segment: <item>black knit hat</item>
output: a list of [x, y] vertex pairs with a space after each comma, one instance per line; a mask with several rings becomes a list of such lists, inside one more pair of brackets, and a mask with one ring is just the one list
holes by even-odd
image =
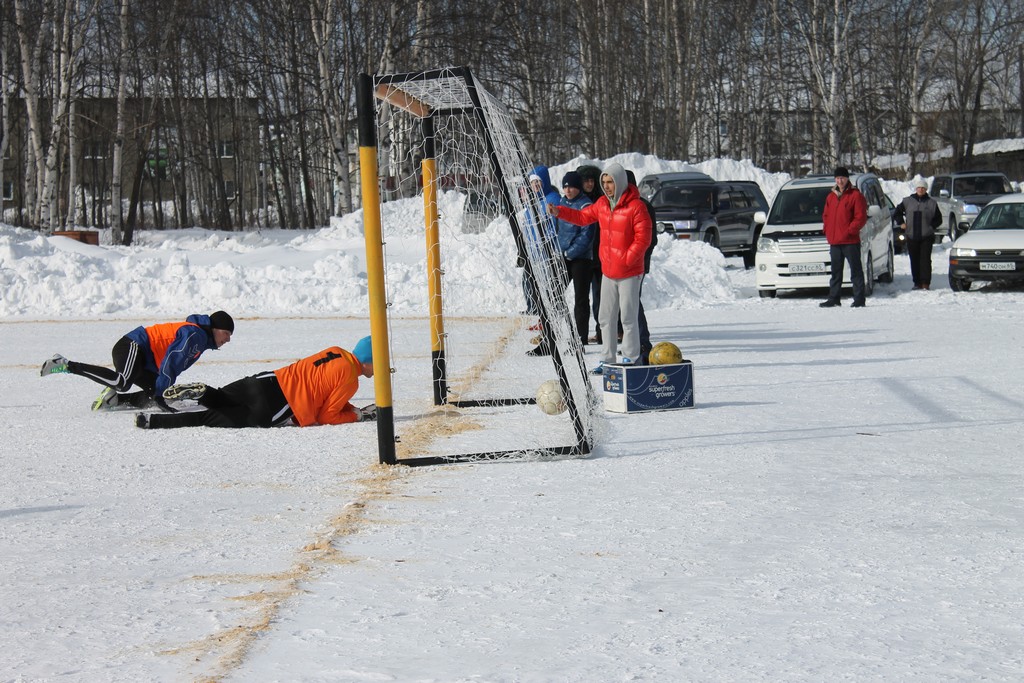
[[836, 168], [833, 177], [844, 177], [849, 178], [850, 174], [847, 168], [841, 166]]
[[582, 190], [583, 188], [582, 183], [582, 179], [579, 173], [574, 171], [569, 171], [563, 175], [562, 182], [562, 188], [573, 187]]
[[217, 311], [209, 315], [212, 328], [224, 330], [233, 333], [234, 329], [234, 322], [232, 317], [227, 313], [223, 311]]

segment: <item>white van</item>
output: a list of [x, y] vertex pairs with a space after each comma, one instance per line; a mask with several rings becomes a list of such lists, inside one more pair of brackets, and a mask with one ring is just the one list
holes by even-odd
[[[809, 176], [787, 182], [778, 192], [767, 215], [763, 211], [755, 214], [754, 221], [762, 225], [755, 258], [756, 286], [761, 297], [772, 298], [782, 289], [828, 288], [831, 271], [830, 250], [823, 231], [822, 213], [827, 195], [835, 185], [832, 176]], [[890, 214], [879, 179], [874, 174], [862, 173], [850, 175], [850, 182], [864, 194], [868, 207], [868, 222], [861, 231], [861, 255], [865, 279], [865, 294], [871, 296], [874, 281], [892, 283], [894, 272], [894, 240]], [[850, 287], [849, 267], [844, 269], [843, 287]]]

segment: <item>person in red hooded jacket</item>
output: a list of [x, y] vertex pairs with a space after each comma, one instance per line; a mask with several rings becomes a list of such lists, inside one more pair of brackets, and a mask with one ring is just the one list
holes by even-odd
[[827, 197], [822, 217], [825, 236], [830, 246], [831, 269], [829, 298], [819, 305], [824, 308], [840, 306], [840, 295], [844, 273], [844, 261], [849, 261], [853, 298], [852, 307], [865, 307], [865, 285], [861, 253], [861, 242], [860, 231], [867, 223], [867, 203], [862, 193], [851, 183], [848, 170], [843, 167], [837, 167], [834, 175], [836, 184]]
[[622, 348], [622, 364], [637, 364], [641, 355], [638, 315], [640, 289], [645, 271], [645, 254], [652, 238], [652, 222], [636, 187], [628, 184], [626, 171], [619, 163], [610, 163], [601, 175], [601, 185], [604, 195], [593, 204], [580, 210], [558, 205], [548, 204], [549, 212], [558, 218], [577, 225], [599, 224], [599, 256], [603, 274], [599, 320], [602, 333], [602, 355], [600, 365], [594, 370], [594, 374], [603, 374], [603, 366], [617, 361], [617, 323], [620, 319], [623, 327]]

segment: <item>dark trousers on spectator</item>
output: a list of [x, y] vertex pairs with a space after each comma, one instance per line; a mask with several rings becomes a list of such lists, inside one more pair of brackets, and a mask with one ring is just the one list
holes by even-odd
[[931, 256], [934, 237], [929, 237], [925, 239], [907, 239], [907, 250], [910, 261], [912, 278], [915, 287], [930, 286], [931, 276]]
[[584, 345], [588, 342], [590, 312], [590, 302], [589, 297], [592, 281], [593, 268], [591, 259], [574, 259], [565, 261], [566, 271], [570, 281], [567, 285], [571, 284], [574, 294], [574, 318], [578, 335]]
[[839, 302], [844, 274], [844, 261], [849, 262], [854, 303], [863, 303], [865, 299], [865, 286], [860, 243], [856, 244], [830, 245], [831, 270], [829, 299]]

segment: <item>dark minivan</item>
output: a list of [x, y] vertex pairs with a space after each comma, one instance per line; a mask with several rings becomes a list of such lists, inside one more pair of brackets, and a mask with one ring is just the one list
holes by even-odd
[[677, 173], [646, 176], [640, 185], [641, 192], [652, 192], [649, 198], [656, 212], [656, 231], [679, 239], [701, 240], [717, 248], [726, 256], [742, 256], [746, 269], [754, 266], [759, 226], [753, 221], [754, 213], [767, 210], [768, 204], [759, 186], [754, 181], [716, 181], [709, 176], [695, 173]]

